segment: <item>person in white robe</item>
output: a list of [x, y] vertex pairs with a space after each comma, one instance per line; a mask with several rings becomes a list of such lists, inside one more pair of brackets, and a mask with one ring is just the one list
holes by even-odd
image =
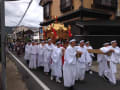
[[54, 68], [55, 65], [53, 64], [54, 62], [52, 57], [53, 53], [53, 51], [57, 48], [56, 44], [51, 43], [52, 51], [51, 50], [51, 55], [50, 59], [51, 57], [50, 63], [51, 75], [50, 79], [53, 80], [55, 78], [53, 76], [55, 75]]
[[[118, 56], [119, 60], [119, 65], [120, 63], [120, 56]], [[120, 48], [119, 46], [119, 50], [120, 52]]]
[[45, 48], [44, 57], [44, 71], [46, 74], [47, 76], [50, 71], [51, 65], [50, 67], [51, 63], [51, 56], [53, 49], [53, 45], [51, 39], [48, 39], [48, 43], [45, 44]]
[[[106, 80], [106, 74], [108, 71], [108, 63], [107, 65], [108, 62], [106, 58], [108, 56], [103, 54], [98, 54], [97, 57], [97, 62], [99, 63], [98, 68], [98, 72], [99, 76], [105, 78]], [[105, 45], [101, 48], [99, 49], [103, 52], [106, 53], [108, 51], [109, 43], [105, 42], [107, 43], [102, 44]]]
[[70, 39], [70, 44], [65, 51], [64, 59], [63, 72], [64, 83], [64, 87], [73, 88], [74, 84], [75, 84], [76, 74], [76, 56], [77, 52], [75, 48], [76, 42], [75, 38], [74, 40], [73, 38], [71, 41]]
[[32, 69], [36, 69], [37, 67], [37, 49], [38, 49], [36, 44], [33, 40], [32, 45], [30, 49], [30, 59], [29, 68]]
[[115, 40], [113, 41], [111, 41], [111, 46], [108, 47], [109, 50], [108, 51], [112, 53], [110, 56], [107, 56], [107, 60], [109, 61], [108, 65], [109, 71], [107, 75], [106, 75], [109, 80], [111, 84], [116, 85], [116, 78], [117, 68], [116, 64], [117, 65], [119, 61], [120, 51], [118, 46], [117, 45], [117, 41]]
[[56, 45], [53, 51], [51, 56], [52, 60], [52, 62], [51, 67], [52, 65], [51, 70], [51, 77], [55, 77], [54, 76], [56, 77], [56, 81], [57, 83], [61, 83], [60, 77], [61, 79], [62, 75], [62, 57], [64, 48], [62, 47], [61, 46], [61, 42], [59, 41], [56, 43], [57, 47]]
[[38, 59], [37, 66], [39, 67], [43, 67], [44, 65], [44, 58], [45, 46], [45, 41], [41, 41], [41, 44], [38, 45]]
[[90, 63], [91, 59], [90, 55], [87, 50], [84, 46], [84, 40], [82, 40], [81, 39], [80, 44], [77, 49], [78, 52], [80, 52], [80, 56], [78, 57], [77, 58], [77, 66], [76, 64], [77, 69], [76, 76], [76, 80], [84, 81], [85, 77], [86, 68], [88, 63]]
[[[86, 71], [90, 71], [90, 74], [92, 74], [92, 73], [91, 69], [90, 69], [92, 65], [93, 57], [95, 57], [93, 53], [89, 53], [91, 58], [91, 61], [87, 64]], [[90, 41], [87, 41], [84, 46], [86, 49], [92, 49], [94, 48], [90, 45]]]
[[29, 64], [30, 56], [30, 51], [31, 43], [29, 41], [25, 46], [25, 54], [24, 59], [27, 63], [28, 64]]

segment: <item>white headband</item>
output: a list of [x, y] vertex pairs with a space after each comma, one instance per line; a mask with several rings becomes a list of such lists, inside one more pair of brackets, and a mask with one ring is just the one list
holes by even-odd
[[111, 44], [118, 41], [114, 40], [110, 42], [112, 43]]
[[77, 42], [75, 41], [77, 40], [73, 39], [68, 42], [72, 43], [70, 42]]
[[107, 43], [107, 42], [102, 45], [109, 45], [111, 43]]
[[80, 43], [84, 42], [84, 40], [81, 40]]

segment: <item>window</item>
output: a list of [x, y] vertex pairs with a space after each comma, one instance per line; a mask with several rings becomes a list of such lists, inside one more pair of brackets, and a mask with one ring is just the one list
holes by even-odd
[[50, 17], [50, 4], [46, 4], [44, 7], [44, 17], [45, 19], [49, 19]]
[[117, 10], [117, 0], [93, 0], [93, 6], [94, 8], [98, 8], [110, 10], [115, 11]]
[[60, 4], [61, 12], [65, 12], [70, 10], [74, 8], [73, 7], [72, 0], [61, 0], [61, 6]]
[[66, 7], [69, 7], [71, 4], [70, 0], [65, 0], [66, 2]]
[[112, 0], [102, 0], [102, 5], [111, 6], [112, 4]]

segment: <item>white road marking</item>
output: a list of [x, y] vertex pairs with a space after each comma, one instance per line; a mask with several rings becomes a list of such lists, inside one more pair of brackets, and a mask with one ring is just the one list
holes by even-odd
[[13, 53], [8, 50], [8, 53], [21, 65], [33, 78], [44, 90], [49, 90], [51, 89], [47, 87], [39, 78], [26, 67], [14, 54], [11, 54]]

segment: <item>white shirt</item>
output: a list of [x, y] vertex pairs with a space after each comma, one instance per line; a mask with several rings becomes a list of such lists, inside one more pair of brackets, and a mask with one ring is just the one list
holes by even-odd
[[38, 53], [39, 55], [43, 55], [45, 51], [45, 45], [39, 44], [38, 47]]
[[78, 59], [78, 61], [81, 62], [87, 63], [91, 61], [91, 59], [90, 55], [85, 47], [81, 47], [79, 46], [77, 50], [77, 51], [82, 52], [81, 58], [80, 56]]
[[58, 64], [62, 65], [62, 47], [58, 48], [59, 47], [55, 47], [51, 56], [54, 63], [58, 63]]
[[38, 49], [37, 45], [32, 45], [30, 49], [30, 53], [33, 54], [37, 54], [37, 49]]
[[73, 48], [70, 44], [65, 51], [65, 57], [64, 55], [65, 64], [76, 64], [76, 55], [77, 51], [76, 50], [74, 46]]
[[31, 45], [26, 44], [25, 49], [25, 53], [29, 53], [30, 51], [30, 49]]
[[111, 62], [116, 63], [120, 62], [119, 61], [120, 52], [119, 47], [115, 47], [115, 48], [111, 46], [107, 46], [109, 47], [104, 47], [100, 49], [105, 53], [109, 52], [109, 50], [113, 49], [115, 51], [113, 52], [112, 53], [110, 56], [106, 55], [106, 59]]

